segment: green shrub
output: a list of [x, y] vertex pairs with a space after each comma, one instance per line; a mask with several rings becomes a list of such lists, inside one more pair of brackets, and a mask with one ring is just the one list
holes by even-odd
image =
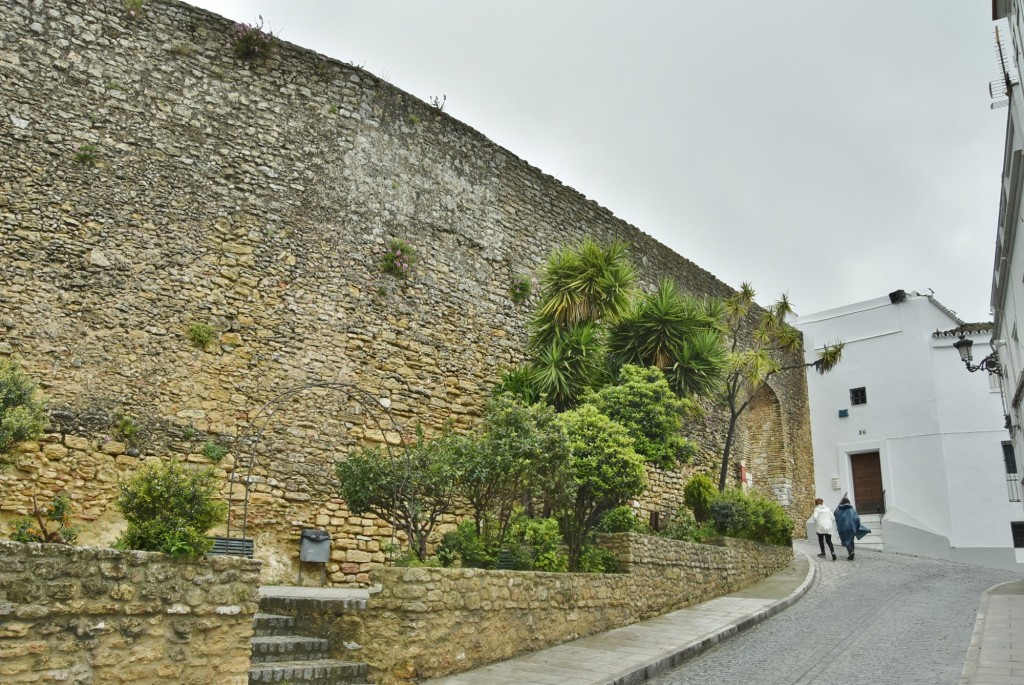
[[459, 561], [463, 567], [484, 568], [493, 568], [495, 562], [494, 543], [490, 543], [481, 536], [477, 534], [476, 525], [473, 520], [465, 520], [460, 523], [455, 531], [451, 531], [442, 535], [442, 541], [437, 551], [437, 556], [443, 566], [452, 566]]
[[606, 512], [597, 527], [597, 532], [610, 533], [650, 533], [650, 526], [638, 517], [631, 507], [627, 505], [622, 505]]
[[35, 399], [36, 386], [13, 359], [0, 359], [0, 471], [12, 463], [12, 453], [15, 445], [20, 442], [34, 439], [39, 436], [48, 424], [47, 414], [43, 404]]
[[701, 542], [709, 537], [713, 537], [718, 534], [711, 525], [707, 523], [702, 525], [697, 523], [690, 509], [683, 506], [674, 513], [663, 529], [659, 531], [659, 535], [672, 539], [694, 542]]
[[778, 545], [790, 545], [793, 522], [779, 505], [757, 494], [749, 494], [737, 489], [726, 489], [711, 505], [710, 518], [716, 530], [723, 535], [741, 538]]
[[187, 330], [187, 337], [192, 344], [201, 349], [205, 348], [208, 343], [213, 340], [215, 331], [210, 325], [203, 323], [191, 323]]
[[684, 503], [693, 512], [693, 516], [699, 524], [709, 520], [711, 504], [718, 496], [717, 488], [709, 476], [702, 474], [698, 474], [691, 477], [684, 487]]
[[605, 549], [591, 545], [588, 545], [583, 548], [580, 559], [578, 571], [586, 573], [614, 573], [618, 572], [618, 560], [614, 553]]
[[663, 372], [654, 367], [644, 367], [628, 364], [621, 368], [616, 384], [606, 386], [586, 398], [586, 402], [595, 406], [604, 414], [627, 429], [633, 441], [634, 450], [646, 461], [666, 470], [690, 461], [695, 451], [695, 445], [681, 434], [681, 418], [687, 410], [687, 405], [674, 394]]
[[204, 457], [211, 461], [218, 462], [224, 458], [228, 451], [226, 447], [217, 443], [210, 441], [206, 441], [203, 446], [202, 451]]
[[564, 549], [562, 537], [558, 522], [551, 518], [530, 518], [523, 516], [514, 520], [510, 528], [509, 539], [506, 548], [512, 556], [515, 569], [555, 572], [565, 572], [569, 565], [568, 556]]
[[195, 557], [207, 553], [213, 544], [205, 534], [225, 517], [227, 504], [218, 499], [219, 486], [211, 469], [189, 470], [176, 461], [145, 465], [127, 484], [121, 485], [116, 505], [128, 522], [128, 527], [115, 544], [117, 548], [165, 552], [172, 555]]

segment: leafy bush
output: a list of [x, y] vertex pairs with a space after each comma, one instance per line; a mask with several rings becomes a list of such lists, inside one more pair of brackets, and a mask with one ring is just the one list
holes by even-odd
[[693, 512], [693, 516], [698, 523], [703, 523], [709, 519], [711, 503], [720, 495], [712, 479], [704, 474], [698, 474], [691, 477], [684, 487], [684, 503]]
[[[70, 525], [70, 500], [66, 494], [60, 493], [54, 497], [50, 504], [43, 510], [39, 509], [35, 496], [32, 497], [34, 511], [32, 515], [19, 518], [12, 521], [13, 531], [9, 537], [13, 540], [19, 542], [32, 542], [66, 544], [74, 544], [77, 539], [79, 528]], [[52, 530], [50, 524], [57, 524]]]
[[13, 359], [0, 359], [0, 470], [11, 464], [11, 454], [15, 445], [20, 442], [33, 439], [39, 436], [49, 423], [43, 404], [35, 399], [36, 386]]
[[684, 506], [679, 508], [672, 516], [663, 529], [658, 532], [660, 536], [672, 539], [694, 542], [701, 542], [709, 537], [713, 537], [718, 534], [711, 525], [707, 523], [703, 525], [697, 523], [690, 509]]
[[618, 560], [614, 553], [608, 550], [592, 545], [588, 545], [583, 548], [580, 558], [578, 571], [586, 573], [614, 573], [618, 571]]
[[148, 464], [126, 484], [121, 485], [116, 505], [128, 522], [128, 527], [115, 544], [118, 548], [157, 551], [179, 556], [202, 556], [212, 547], [212, 541], [205, 536], [207, 532], [225, 517], [227, 504], [217, 498], [219, 487], [212, 469], [189, 470], [176, 461], [160, 463]]
[[602, 517], [597, 527], [597, 532], [610, 533], [650, 533], [650, 526], [638, 517], [632, 508], [626, 504], [607, 511]]
[[436, 554], [443, 566], [452, 566], [459, 561], [463, 567], [484, 568], [494, 568], [496, 556], [494, 549], [495, 545], [491, 543], [478, 534], [475, 522], [471, 520], [465, 520], [460, 523], [455, 531], [445, 533]]
[[711, 505], [710, 518], [716, 530], [724, 535], [752, 540], [778, 545], [790, 545], [793, 526], [792, 520], [778, 504], [756, 494], [749, 494], [737, 489], [728, 489], [717, 497]]
[[737, 489], [728, 489], [721, 493], [710, 503], [709, 518], [716, 530], [722, 534], [733, 537], [747, 537], [746, 533], [750, 530], [752, 523], [752, 513], [748, 501], [741, 491]]
[[383, 272], [399, 278], [405, 278], [409, 276], [416, 261], [415, 250], [403, 241], [395, 239], [390, 241], [387, 249], [382, 259], [381, 268]]
[[515, 569], [555, 572], [563, 572], [568, 570], [569, 564], [568, 556], [564, 548], [558, 521], [551, 518], [529, 518], [524, 516], [515, 519], [510, 528], [507, 550], [512, 554]]

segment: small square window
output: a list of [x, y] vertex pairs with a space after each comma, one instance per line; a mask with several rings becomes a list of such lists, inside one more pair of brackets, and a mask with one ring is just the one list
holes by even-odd
[[1019, 521], [1017, 522], [1011, 522], [1011, 526], [1014, 548], [1024, 548], [1024, 521]]
[[850, 403], [854, 406], [866, 404], [867, 400], [866, 395], [866, 388], [862, 387], [860, 388], [855, 388], [850, 390]]

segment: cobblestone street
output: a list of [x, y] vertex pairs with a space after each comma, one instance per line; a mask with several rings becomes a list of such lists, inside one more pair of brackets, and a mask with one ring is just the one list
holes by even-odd
[[778, 685], [824, 683], [832, 685], [935, 684], [947, 685], [959, 683], [982, 592], [995, 584], [1023, 578], [1021, 574], [918, 557], [859, 551], [854, 562], [848, 562], [843, 552], [835, 562], [817, 559], [818, 546], [800, 541], [796, 545], [808, 553], [819, 566], [819, 578], [803, 600], [781, 614], [678, 667], [648, 681], [652, 685], [695, 685], [715, 682]]

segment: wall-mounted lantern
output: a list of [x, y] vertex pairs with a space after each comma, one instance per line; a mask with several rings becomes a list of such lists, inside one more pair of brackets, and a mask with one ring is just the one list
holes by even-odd
[[958, 352], [968, 371], [973, 372], [984, 370], [991, 374], [1002, 376], [1002, 371], [999, 361], [997, 351], [994, 350], [976, 365], [971, 364], [973, 360], [972, 351], [973, 341], [965, 337], [965, 333], [958, 333], [958, 341], [952, 345]]

